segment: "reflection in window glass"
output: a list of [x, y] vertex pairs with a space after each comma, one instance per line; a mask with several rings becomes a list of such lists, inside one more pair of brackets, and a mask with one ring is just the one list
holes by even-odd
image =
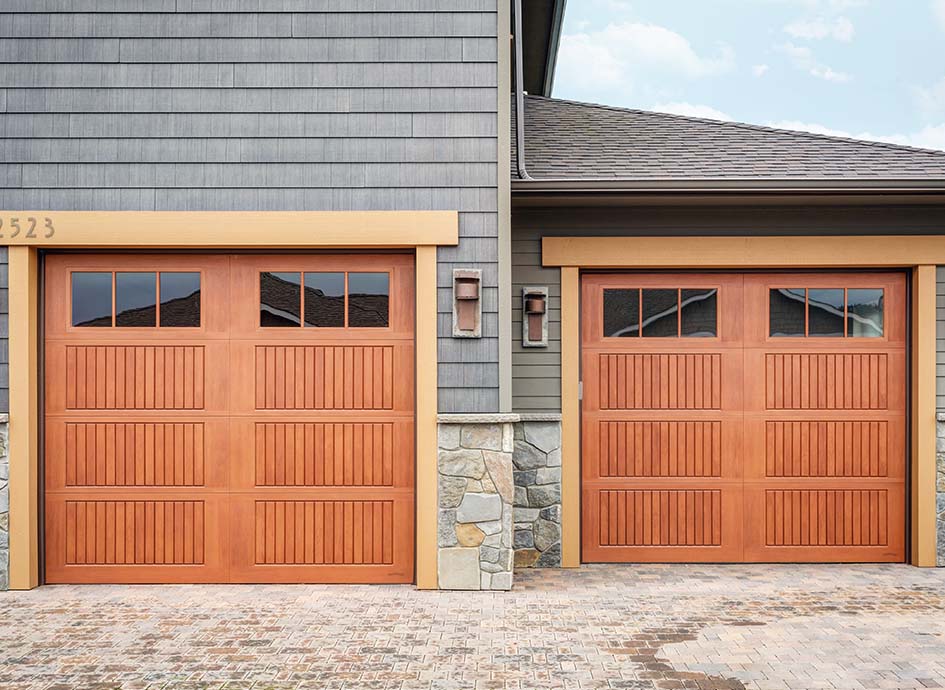
[[769, 332], [772, 337], [805, 337], [805, 296], [806, 290], [802, 288], [781, 288], [769, 290]]
[[681, 289], [681, 335], [685, 337], [717, 337], [717, 289]]
[[261, 272], [260, 277], [260, 326], [265, 327], [296, 327], [301, 325], [301, 272]]
[[112, 272], [72, 272], [72, 325], [84, 327], [112, 327]]
[[640, 289], [604, 289], [603, 294], [603, 337], [635, 337], [639, 335], [640, 314], [639, 309]]
[[121, 327], [156, 327], [156, 272], [117, 272], [115, 276], [115, 325]]
[[884, 326], [884, 290], [880, 288], [872, 289], [847, 289], [847, 323], [848, 335], [854, 337], [882, 337]]
[[844, 292], [843, 288], [835, 289], [818, 289], [810, 288], [808, 292], [808, 335], [815, 336], [844, 337]]
[[389, 273], [348, 273], [348, 327], [387, 327], [389, 323]]
[[160, 327], [199, 327], [201, 315], [201, 299], [200, 276], [199, 272], [161, 272], [160, 277]]
[[345, 278], [344, 273], [309, 272], [304, 274], [304, 302], [305, 326], [328, 327], [344, 327], [344, 310]]
[[642, 295], [642, 337], [676, 337], [678, 333], [678, 289], [644, 289]]

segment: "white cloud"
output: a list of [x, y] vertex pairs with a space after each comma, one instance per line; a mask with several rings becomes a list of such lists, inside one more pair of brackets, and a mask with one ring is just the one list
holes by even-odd
[[886, 135], [880, 135], [869, 132], [852, 133], [847, 131], [831, 128], [815, 123], [807, 123], [798, 121], [767, 122], [770, 127], [848, 138], [889, 143], [930, 149], [945, 150], [945, 123], [935, 126], [929, 126], [912, 133], [897, 133]]
[[931, 0], [931, 9], [933, 14], [937, 19], [943, 30], [945, 30], [945, 0]]
[[849, 74], [835, 70], [830, 67], [819, 62], [808, 47], [796, 45], [792, 43], [786, 43], [779, 49], [788, 56], [796, 67], [806, 71], [814, 77], [828, 81], [841, 83], [850, 81], [851, 77]]
[[847, 18], [842, 16], [832, 19], [821, 17], [809, 20], [797, 20], [784, 27], [784, 31], [795, 38], [820, 40], [829, 38], [843, 42], [851, 42], [855, 34], [854, 24]]
[[727, 70], [735, 63], [732, 49], [722, 44], [714, 55], [700, 55], [683, 35], [661, 26], [630, 21], [608, 24], [603, 30], [562, 35], [558, 77], [562, 92], [589, 88], [631, 91], [638, 75], [644, 75], [649, 79], [660, 73], [696, 78], [717, 74]]
[[652, 106], [651, 110], [658, 112], [701, 118], [725, 121], [730, 121], [734, 119], [726, 113], [709, 106], [700, 104], [693, 104], [686, 102], [672, 102], [668, 103], [663, 103]]
[[851, 77], [845, 73], [836, 71], [829, 67], [823, 66], [816, 66], [809, 70], [810, 74], [818, 78], [828, 81], [842, 83], [848, 82]]
[[769, 65], [765, 64], [759, 64], [752, 67], [752, 74], [756, 77], [763, 77], [770, 69]]

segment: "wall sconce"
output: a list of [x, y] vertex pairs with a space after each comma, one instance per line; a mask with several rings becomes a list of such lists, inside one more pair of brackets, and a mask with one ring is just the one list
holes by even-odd
[[481, 338], [481, 317], [482, 313], [481, 298], [481, 281], [482, 271], [478, 269], [453, 269], [453, 337], [462, 338]]
[[548, 287], [524, 287], [522, 291], [522, 347], [548, 347]]

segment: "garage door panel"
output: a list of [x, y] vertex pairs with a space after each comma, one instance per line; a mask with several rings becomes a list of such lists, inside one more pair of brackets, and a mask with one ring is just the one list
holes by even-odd
[[300, 498], [297, 492], [269, 491], [252, 494], [234, 494], [232, 501], [233, 549], [230, 574], [241, 582], [409, 582], [413, 576], [413, 504], [410, 492], [363, 490], [344, 494], [323, 490]]
[[587, 482], [602, 479], [679, 479], [686, 478], [719, 479], [740, 477], [742, 468], [741, 458], [742, 428], [740, 422], [733, 420], [680, 418], [664, 419], [621, 419], [601, 418], [587, 424], [583, 439], [584, 477]]
[[746, 387], [746, 412], [766, 411], [787, 412], [810, 410], [829, 411], [846, 411], [857, 414], [873, 411], [905, 409], [905, 391], [902, 382], [905, 376], [906, 354], [905, 349], [846, 347], [841, 351], [815, 343], [808, 345], [806, 351], [772, 342], [768, 347], [745, 350], [744, 357], [746, 371], [764, 372]]
[[687, 485], [658, 486], [635, 484], [634, 488], [593, 486], [585, 487], [583, 500], [596, 508], [585, 513], [584, 532], [584, 559], [596, 562], [726, 561], [741, 559], [742, 497], [740, 487], [692, 482]]
[[47, 341], [46, 358], [46, 408], [48, 413], [111, 411], [191, 411], [223, 413], [227, 411], [227, 378], [228, 344], [220, 341], [198, 342], [179, 341], [174, 344], [153, 344], [142, 338], [138, 342], [115, 341], [90, 344]]
[[589, 412], [619, 410], [656, 410], [669, 412], [676, 410], [724, 410], [741, 408], [742, 387], [728, 383], [741, 381], [741, 351], [703, 352], [694, 351], [670, 352], [656, 350], [653, 342], [631, 344], [627, 347], [641, 347], [644, 351], [614, 352], [602, 349], [587, 350], [583, 358], [586, 374], [583, 379], [585, 391], [585, 410]]
[[225, 531], [227, 505], [225, 495], [191, 492], [162, 492], [135, 490], [117, 495], [111, 492], [87, 491], [80, 496], [46, 495], [46, 541], [47, 581], [52, 583], [113, 582], [157, 583], [164, 582], [226, 582]]
[[851, 480], [839, 488], [819, 488], [784, 482], [745, 486], [746, 511], [761, 518], [747, 524], [745, 559], [761, 562], [819, 561], [862, 562], [902, 562], [904, 555], [904, 490], [902, 482], [878, 484]]
[[745, 479], [810, 479], [818, 481], [864, 479], [890, 479], [900, 481], [904, 479], [905, 425], [902, 415], [886, 415], [869, 418], [832, 417], [778, 419], [748, 418], [745, 423], [746, 452]]
[[239, 489], [289, 487], [375, 487], [408, 488], [412, 486], [413, 420], [400, 417], [339, 419], [337, 415], [327, 415], [315, 420], [306, 417], [233, 420], [233, 436], [236, 440], [236, 450], [233, 457], [233, 487]]
[[349, 342], [306, 344], [286, 342], [263, 342], [241, 341], [232, 343], [232, 369], [253, 373], [233, 383], [233, 412], [238, 414], [260, 411], [364, 411], [412, 413], [414, 406], [414, 387], [396, 384], [406, 380], [412, 380], [414, 352], [412, 344], [396, 341], [353, 345]]
[[53, 491], [61, 489], [192, 488], [225, 488], [228, 482], [227, 469], [229, 450], [228, 422], [224, 418], [180, 419], [160, 419], [111, 415], [104, 418], [86, 419], [48, 418], [46, 424], [46, 490]]

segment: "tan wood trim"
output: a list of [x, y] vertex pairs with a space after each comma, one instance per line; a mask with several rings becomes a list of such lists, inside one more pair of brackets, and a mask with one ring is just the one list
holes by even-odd
[[542, 241], [542, 260], [544, 266], [575, 266], [585, 268], [766, 268], [855, 267], [862, 268], [885, 267], [909, 267], [921, 264], [945, 264], [945, 236], [850, 236], [700, 237], [545, 237]]
[[580, 289], [579, 269], [565, 266], [561, 271], [561, 349], [562, 439], [562, 567], [578, 567], [581, 562], [581, 492], [580, 407], [579, 395], [580, 379]]
[[437, 454], [437, 360], [436, 247], [418, 247], [416, 251], [416, 506], [416, 581], [418, 589], [434, 589], [438, 588], [437, 563]]
[[9, 581], [11, 589], [29, 589], [37, 586], [39, 581], [38, 513], [39, 509], [38, 459], [39, 437], [38, 383], [39, 363], [38, 332], [38, 259], [36, 249], [20, 246], [9, 249], [9, 392], [10, 398], [9, 457]]
[[[512, 326], [512, 308], [514, 297], [512, 293], [511, 208], [511, 180], [509, 175], [501, 174], [498, 181], [498, 278], [499, 390], [499, 412], [511, 412], [513, 407], [512, 344], [515, 337]], [[498, 99], [498, 169], [504, 171], [510, 169], [511, 147], [511, 98]], [[502, 32], [500, 28], [498, 46], [498, 94], [511, 94], [511, 40], [502, 40]], [[511, 20], [511, 0], [498, 0], [498, 27], [509, 27]]]
[[[112, 212], [87, 211], [75, 212], [34, 210], [30, 211], [0, 211], [6, 228], [0, 244], [56, 248], [77, 247], [175, 247], [282, 248], [305, 247], [409, 247], [433, 245], [455, 245], [458, 241], [458, 213], [454, 211], [363, 211], [247, 212]], [[8, 229], [12, 218], [17, 218], [22, 229], [16, 237], [11, 237]], [[30, 219], [36, 219], [35, 228], [29, 233]], [[48, 238], [47, 218], [54, 231]]]
[[936, 393], [935, 389], [936, 371], [936, 267], [932, 265], [920, 265], [915, 268], [913, 275], [912, 316], [912, 411], [911, 536], [912, 549], [911, 562], [917, 566], [936, 566]]

